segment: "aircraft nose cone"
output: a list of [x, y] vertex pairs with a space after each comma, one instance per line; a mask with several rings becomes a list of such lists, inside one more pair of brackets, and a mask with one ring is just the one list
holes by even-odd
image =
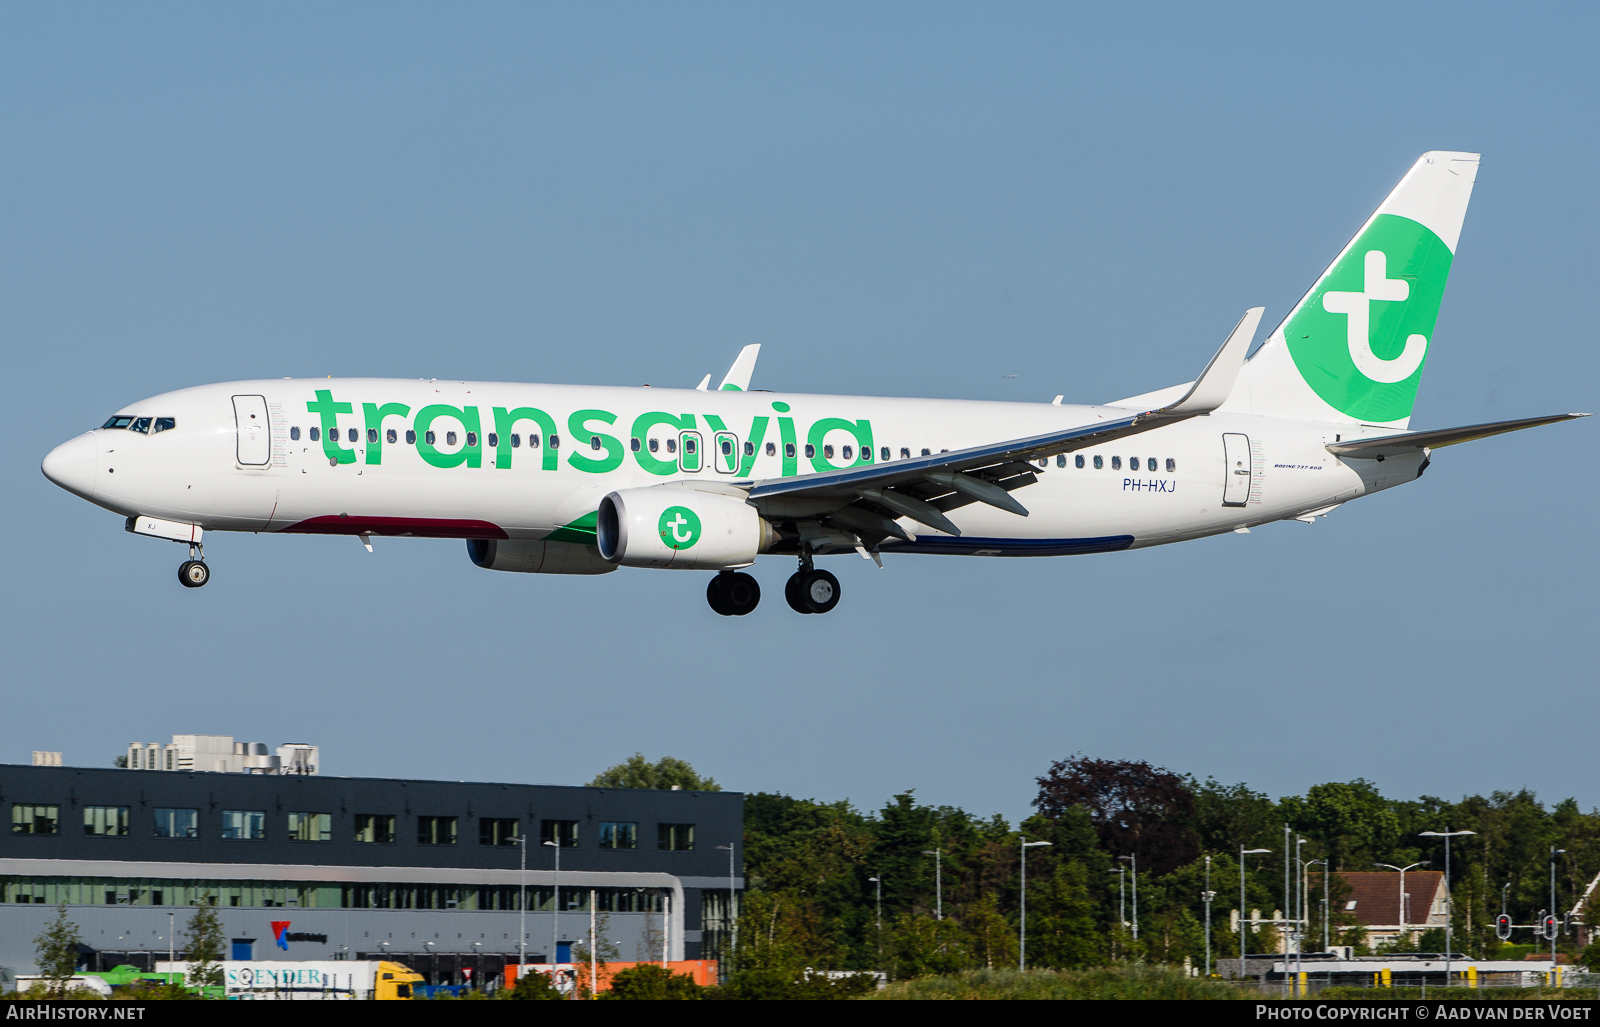
[[55, 484], [83, 498], [90, 498], [93, 494], [98, 452], [97, 439], [93, 433], [85, 433], [53, 449], [45, 458], [42, 464], [43, 474]]

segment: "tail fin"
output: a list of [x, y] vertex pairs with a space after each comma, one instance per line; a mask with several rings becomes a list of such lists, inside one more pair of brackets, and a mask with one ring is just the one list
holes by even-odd
[[1433, 150], [1423, 155], [1244, 368], [1225, 410], [1287, 418], [1407, 427], [1478, 166], [1479, 154]]

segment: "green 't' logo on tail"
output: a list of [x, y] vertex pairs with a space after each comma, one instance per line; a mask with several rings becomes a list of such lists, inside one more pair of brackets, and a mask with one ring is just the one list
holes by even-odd
[[690, 548], [697, 542], [702, 530], [700, 519], [692, 510], [682, 506], [671, 506], [662, 513], [658, 523], [658, 528], [660, 536], [667, 547], [676, 550], [684, 550]]
[[1289, 350], [1302, 377], [1323, 400], [1346, 415], [1370, 422], [1397, 421], [1410, 415], [1452, 260], [1452, 253], [1432, 231], [1413, 220], [1385, 213], [1377, 217], [1320, 280], [1283, 328]]

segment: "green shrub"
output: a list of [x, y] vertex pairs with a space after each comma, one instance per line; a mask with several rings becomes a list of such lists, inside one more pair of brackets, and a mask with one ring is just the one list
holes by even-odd
[[611, 978], [609, 991], [601, 994], [600, 998], [614, 1000], [696, 1000], [701, 998], [701, 988], [690, 975], [674, 974], [666, 968], [650, 964], [641, 964], [620, 971]]
[[1263, 997], [1252, 988], [1184, 975], [1181, 971], [1167, 967], [1133, 964], [1070, 970], [983, 970], [893, 983], [883, 990], [862, 996], [869, 999], [930, 999], [1059, 1000], [1070, 999], [1163, 1000], [1210, 1000], [1255, 999]]

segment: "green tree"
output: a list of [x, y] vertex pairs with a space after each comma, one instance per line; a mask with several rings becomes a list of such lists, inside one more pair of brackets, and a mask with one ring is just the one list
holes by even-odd
[[566, 996], [552, 983], [550, 976], [542, 972], [532, 971], [523, 974], [518, 980], [514, 988], [500, 992], [499, 998], [510, 1000], [564, 1000]]
[[186, 927], [186, 955], [189, 965], [189, 971], [185, 983], [191, 987], [220, 987], [223, 983], [223, 970], [219, 963], [224, 953], [224, 935], [220, 917], [212, 905], [198, 904]]
[[720, 791], [721, 787], [713, 779], [700, 777], [689, 763], [666, 755], [652, 765], [641, 753], [636, 752], [631, 758], [602, 772], [589, 783], [589, 787], [671, 790], [675, 788], [687, 791]]
[[701, 989], [690, 975], [674, 974], [666, 968], [652, 964], [645, 963], [620, 971], [611, 978], [609, 991], [600, 998], [614, 1000], [696, 1000], [701, 998]]
[[78, 926], [68, 918], [66, 905], [62, 903], [53, 919], [34, 940], [36, 961], [49, 998], [65, 998], [72, 987], [72, 978], [76, 974], [81, 942]]

